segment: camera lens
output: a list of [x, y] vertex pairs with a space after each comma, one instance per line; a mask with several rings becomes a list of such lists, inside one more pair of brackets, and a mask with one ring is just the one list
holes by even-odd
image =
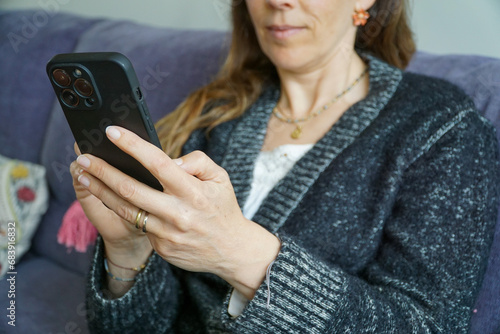
[[74, 84], [74, 87], [77, 92], [81, 95], [87, 97], [91, 96], [93, 92], [93, 88], [92, 86], [87, 80], [83, 79], [77, 79]]
[[61, 69], [57, 69], [52, 72], [54, 80], [58, 85], [65, 87], [69, 86], [71, 82], [71, 78], [67, 73], [67, 72]]
[[61, 97], [64, 103], [71, 107], [74, 107], [78, 105], [79, 101], [79, 99], [77, 95], [71, 90], [67, 89], [62, 92]]
[[87, 106], [90, 107], [94, 106], [95, 102], [96, 102], [94, 98], [87, 98], [85, 101]]

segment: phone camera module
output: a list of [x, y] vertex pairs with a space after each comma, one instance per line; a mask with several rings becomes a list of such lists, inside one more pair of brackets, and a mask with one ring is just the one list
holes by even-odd
[[66, 71], [65, 71], [61, 69], [57, 69], [53, 71], [53, 78], [56, 83], [60, 86], [64, 87], [68, 87], [71, 83], [71, 78]]
[[81, 78], [75, 81], [74, 86], [75, 90], [82, 96], [86, 97], [90, 97], [93, 93], [93, 89], [92, 85], [86, 80]]
[[61, 97], [62, 101], [66, 104], [71, 107], [75, 107], [78, 105], [79, 101], [79, 99], [77, 95], [72, 90], [68, 89], [67, 89], [62, 92]]

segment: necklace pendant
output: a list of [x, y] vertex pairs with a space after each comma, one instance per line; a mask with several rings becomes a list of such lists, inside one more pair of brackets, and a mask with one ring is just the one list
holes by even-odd
[[292, 139], [296, 139], [295, 140], [300, 138], [302, 134], [302, 127], [299, 125], [297, 125], [296, 129], [292, 132], [291, 137]]

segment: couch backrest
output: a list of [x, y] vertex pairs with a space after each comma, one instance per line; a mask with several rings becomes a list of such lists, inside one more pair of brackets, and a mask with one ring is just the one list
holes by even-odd
[[0, 13], [0, 53], [1, 57], [0, 66], [0, 154], [10, 157], [39, 163], [41, 149], [50, 113], [52, 109], [54, 98], [53, 92], [47, 82], [45, 71], [45, 63], [56, 53], [71, 52], [75, 47], [78, 40], [74, 37], [79, 35], [95, 21], [76, 17], [69, 18], [63, 15], [57, 15], [53, 17], [45, 24], [35, 23], [34, 16], [37, 12], [27, 11]]

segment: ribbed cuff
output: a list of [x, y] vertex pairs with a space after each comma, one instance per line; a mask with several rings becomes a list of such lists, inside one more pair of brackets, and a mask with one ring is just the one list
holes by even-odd
[[[178, 283], [167, 262], [154, 252], [144, 270], [136, 276], [136, 281], [130, 290], [120, 298], [110, 299], [103, 287], [106, 277], [106, 272], [103, 266], [104, 254], [102, 241], [99, 236], [87, 286], [87, 301], [89, 327], [93, 332], [118, 333], [128, 333], [133, 328], [142, 328], [147, 332], [153, 332], [163, 329], [167, 330], [172, 324], [178, 309]], [[162, 316], [158, 317], [160, 311]]]
[[283, 237], [281, 250], [272, 268], [270, 275], [270, 297], [268, 306], [268, 288], [265, 282], [258, 289], [253, 300], [249, 303], [242, 314], [237, 319], [232, 319], [227, 313], [228, 297], [223, 308], [222, 319], [227, 328], [236, 332], [255, 333], [323, 333], [328, 325], [332, 325], [336, 316], [345, 306], [345, 285], [343, 277], [340, 271], [316, 260], [302, 248], [289, 239]]

